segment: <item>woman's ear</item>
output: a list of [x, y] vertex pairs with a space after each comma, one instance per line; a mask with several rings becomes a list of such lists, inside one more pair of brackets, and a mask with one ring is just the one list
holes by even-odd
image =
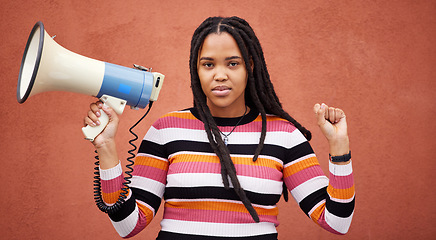
[[250, 65], [252, 72], [254, 68], [254, 63], [252, 58], [250, 58]]

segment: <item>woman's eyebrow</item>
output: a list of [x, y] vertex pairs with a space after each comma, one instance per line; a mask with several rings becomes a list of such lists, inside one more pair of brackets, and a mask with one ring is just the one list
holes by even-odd
[[201, 57], [199, 60], [199, 61], [204, 60], [213, 61], [214, 59], [210, 57]]
[[238, 59], [243, 59], [239, 56], [233, 56], [225, 58], [225, 60], [229, 60]]
[[[230, 57], [226, 57], [225, 59], [226, 61], [236, 59], [243, 59], [239, 56], [232, 56]], [[215, 59], [211, 57], [202, 57], [198, 60], [200, 61], [205, 60], [209, 61], [213, 61]]]

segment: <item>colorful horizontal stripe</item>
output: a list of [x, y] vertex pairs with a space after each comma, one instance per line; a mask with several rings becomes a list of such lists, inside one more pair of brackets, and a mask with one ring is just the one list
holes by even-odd
[[[285, 120], [271, 115], [267, 116], [267, 133], [264, 147], [257, 161], [253, 163], [252, 158], [260, 137], [261, 125], [260, 115], [255, 111], [251, 111], [229, 137], [229, 150], [236, 169], [239, 181], [259, 216], [261, 222], [256, 224], [230, 185], [230, 190], [224, 189], [221, 174], [221, 165], [210, 145], [202, 123], [193, 108], [164, 115], [151, 127], [142, 141], [135, 163], [129, 198], [117, 213], [110, 215], [111, 220], [121, 237], [132, 237], [148, 225], [155, 215], [163, 198], [165, 211], [161, 225], [160, 239], [196, 239], [201, 237], [273, 239], [277, 237], [276, 227], [279, 223], [277, 219], [278, 210], [276, 205], [280, 198], [284, 183], [300, 207], [315, 223], [329, 231], [340, 234], [348, 231], [354, 210], [354, 200], [355, 192], [351, 164], [338, 166], [329, 162], [329, 179], [325, 176], [311, 147], [302, 134], [291, 124]], [[123, 181], [121, 164], [112, 169], [101, 171], [103, 198], [108, 205], [113, 204], [119, 194]], [[221, 131], [229, 133], [239, 119], [227, 119], [215, 118]]]

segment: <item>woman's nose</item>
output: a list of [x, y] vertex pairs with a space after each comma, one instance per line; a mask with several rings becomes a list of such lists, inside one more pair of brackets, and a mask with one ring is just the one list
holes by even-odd
[[223, 81], [228, 80], [228, 76], [224, 68], [220, 67], [217, 67], [215, 71], [214, 78], [215, 81]]

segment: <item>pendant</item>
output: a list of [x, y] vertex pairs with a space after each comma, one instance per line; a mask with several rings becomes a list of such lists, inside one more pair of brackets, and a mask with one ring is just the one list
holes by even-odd
[[228, 137], [226, 136], [224, 136], [224, 139], [223, 139], [226, 146], [227, 146], [228, 142]]

